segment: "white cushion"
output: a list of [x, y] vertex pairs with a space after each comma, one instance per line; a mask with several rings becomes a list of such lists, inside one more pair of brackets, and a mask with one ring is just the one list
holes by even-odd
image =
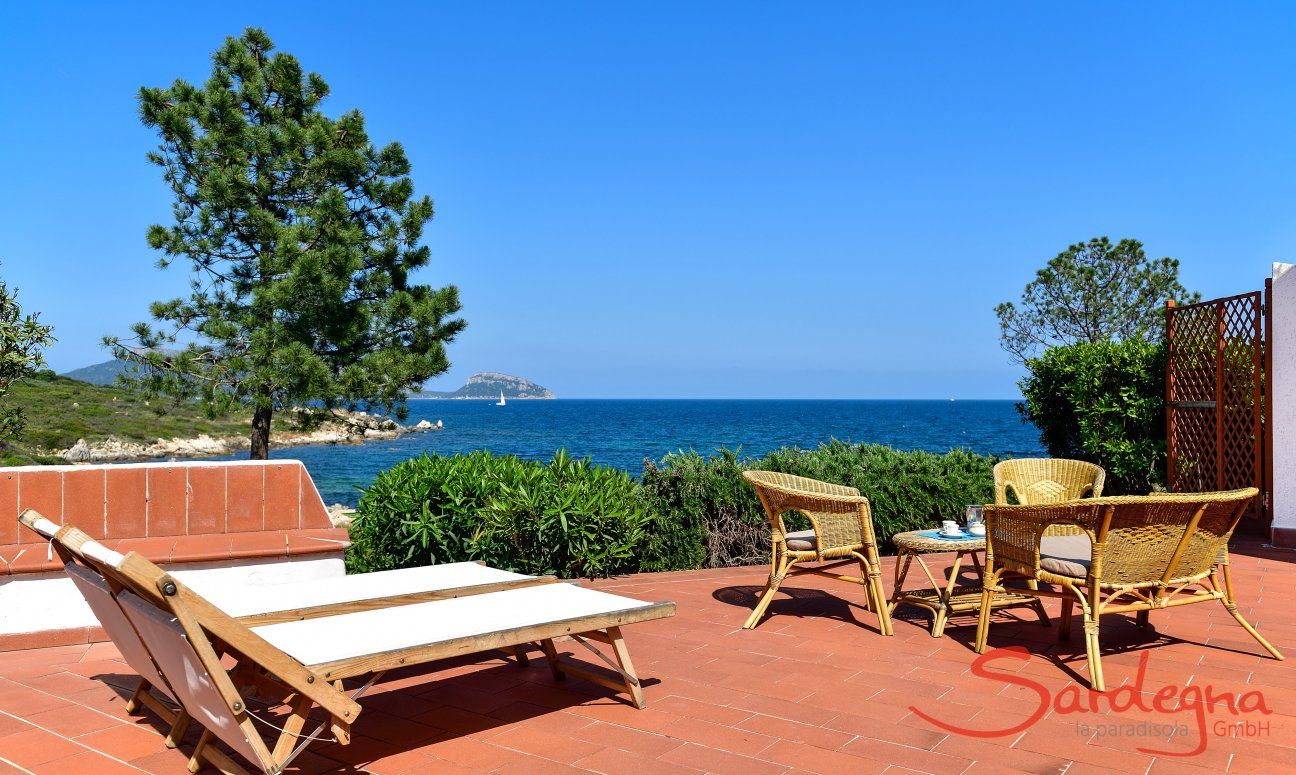
[[564, 583], [551, 583], [504, 591], [255, 627], [255, 633], [306, 665], [310, 665], [434, 644], [457, 639], [576, 618], [647, 607], [650, 603]]
[[785, 544], [789, 550], [798, 551], [816, 551], [817, 547], [817, 537], [814, 531], [810, 529], [785, 534]]
[[1081, 534], [1071, 535], [1043, 536], [1040, 546], [1040, 565], [1042, 569], [1060, 575], [1082, 579], [1087, 577], [1092, 557], [1092, 546], [1089, 537]]

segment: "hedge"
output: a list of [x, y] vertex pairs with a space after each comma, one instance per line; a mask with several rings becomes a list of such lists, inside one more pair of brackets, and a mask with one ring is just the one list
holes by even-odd
[[1051, 456], [1086, 460], [1102, 466], [1107, 472], [1106, 494], [1143, 494], [1161, 487], [1165, 481], [1166, 451], [1165, 426], [1165, 384], [1166, 350], [1163, 344], [1132, 340], [1120, 342], [1082, 343], [1052, 348], [1025, 363], [1030, 374], [1019, 383], [1025, 400], [1017, 406], [1022, 415], [1039, 429], [1041, 440]]
[[[429, 455], [406, 461], [379, 475], [361, 497], [353, 526], [347, 568], [360, 572], [466, 560], [482, 560], [494, 566], [527, 573], [552, 573], [563, 577], [600, 576], [629, 572], [697, 569], [765, 562], [769, 551], [769, 527], [753, 489], [740, 478], [744, 468], [780, 471], [853, 486], [871, 499], [876, 529], [888, 552], [893, 533], [934, 526], [943, 518], [958, 517], [966, 504], [990, 501], [993, 459], [960, 450], [940, 454], [834, 441], [812, 450], [785, 448], [753, 460], [727, 449], [710, 458], [692, 452], [672, 454], [657, 462], [646, 462], [641, 483], [620, 470], [596, 466], [560, 451], [548, 464], [477, 452], [446, 457]], [[807, 526], [799, 515], [786, 516], [792, 530]]]
[[447, 457], [428, 455], [407, 460], [380, 474], [360, 498], [351, 530], [352, 545], [346, 556], [349, 572], [364, 572], [472, 560], [521, 573], [558, 575], [563, 577], [604, 576], [638, 570], [637, 548], [643, 543], [648, 516], [637, 481], [620, 470], [595, 466], [559, 451], [548, 464], [481, 451]]
[[[670, 454], [658, 463], [646, 462], [642, 482], [655, 529], [643, 549], [642, 571], [728, 566], [761, 562], [768, 560], [769, 525], [753, 489], [740, 477], [743, 469], [778, 471], [855, 487], [870, 500], [875, 527], [886, 554], [893, 550], [889, 539], [896, 533], [936, 526], [941, 519], [958, 518], [966, 505], [993, 501], [992, 468], [997, 459], [959, 450], [941, 454], [919, 451], [899, 451], [886, 446], [832, 441], [812, 450], [785, 447], [757, 459], [742, 459], [737, 452], [724, 450], [710, 459], [693, 452]], [[799, 515], [785, 515], [790, 530], [809, 527]]]

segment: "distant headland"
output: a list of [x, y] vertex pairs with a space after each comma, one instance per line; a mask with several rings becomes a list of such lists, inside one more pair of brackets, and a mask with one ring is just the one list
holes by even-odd
[[[412, 395], [411, 398], [434, 399], [498, 399], [501, 391], [506, 399], [553, 399], [557, 396], [545, 387], [522, 377], [496, 372], [480, 372], [469, 377], [464, 385], [456, 390], [447, 392], [426, 390]], [[120, 376], [129, 373], [133, 367], [129, 362], [115, 359], [66, 372], [63, 376], [100, 386], [116, 386]]]
[[507, 399], [556, 399], [555, 394], [543, 386], [521, 377], [495, 372], [480, 372], [469, 377], [463, 386], [454, 391], [424, 391], [412, 397], [416, 398], [437, 399], [498, 399], [501, 394]]

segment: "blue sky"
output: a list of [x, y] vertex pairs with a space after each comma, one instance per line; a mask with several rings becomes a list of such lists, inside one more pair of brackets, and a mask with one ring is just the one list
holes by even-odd
[[0, 12], [0, 164], [0, 273], [57, 331], [48, 359], [60, 371], [106, 359], [98, 340], [145, 317], [148, 303], [183, 291], [181, 264], [161, 273], [143, 238], [147, 225], [169, 218], [168, 191], [144, 156], [157, 142], [136, 116], [138, 87], [206, 79], [210, 54], [224, 38], [255, 24], [333, 86], [327, 112], [362, 109], [375, 142], [402, 141], [411, 156], [417, 188], [435, 197], [438, 215], [425, 234], [434, 256], [424, 281], [459, 285], [469, 329], [449, 348], [454, 368], [433, 386], [454, 387], [475, 370], [499, 370], [527, 376], [568, 397], [1015, 397], [1019, 371], [998, 348], [993, 305], [1017, 297], [1036, 269], [1068, 244], [1097, 235], [1140, 238], [1151, 254], [1179, 257], [1186, 285], [1210, 297], [1260, 288], [1270, 263], [1296, 254], [1295, 12], [1280, 5], [1089, 4], [1073, 9], [1027, 4], [889, 4], [400, 4], [227, 2], [204, 9], [192, 4], [6, 4]]

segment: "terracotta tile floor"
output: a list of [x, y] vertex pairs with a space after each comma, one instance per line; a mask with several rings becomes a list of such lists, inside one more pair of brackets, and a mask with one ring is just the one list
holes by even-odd
[[[1145, 657], [1142, 692], [1112, 691], [1090, 710], [1086, 693], [1065, 690], [1086, 670], [1082, 637], [1058, 644], [1055, 630], [1009, 612], [995, 615], [991, 646], [1026, 645], [1030, 657], [1002, 656], [987, 665], [998, 678], [973, 673], [972, 618], [956, 618], [941, 640], [929, 637], [924, 614], [902, 608], [892, 639], [880, 636], [859, 588], [810, 576], [793, 577], [757, 631], [738, 630], [765, 578], [761, 568], [632, 576], [595, 585], [648, 600], [675, 600], [677, 617], [627, 628], [626, 634], [650, 703], [639, 712], [599, 687], [573, 680], [556, 685], [539, 658], [525, 669], [499, 658], [449, 662], [391, 677], [366, 695], [351, 746], [316, 744], [291, 768], [299, 772], [627, 772], [842, 773], [1089, 772], [1254, 771], [1286, 768], [1296, 753], [1296, 664], [1268, 659], [1219, 605], [1198, 605], [1161, 612], [1145, 632], [1118, 615], [1104, 619], [1105, 664], [1110, 688], [1133, 685]], [[0, 773], [184, 772], [196, 731], [179, 750], [167, 750], [151, 717], [133, 718], [122, 709], [135, 679], [110, 644], [0, 653]], [[1235, 579], [1244, 612], [1277, 647], [1296, 656], [1296, 554], [1247, 546], [1235, 554]], [[1235, 716], [1221, 703], [1197, 722], [1198, 693], [1208, 686], [1217, 694], [1254, 692]], [[948, 732], [922, 714], [946, 725], [1007, 733], [984, 738]], [[568, 641], [564, 650], [578, 657], [584, 649]], [[1262, 698], [1267, 715], [1252, 707]]]

